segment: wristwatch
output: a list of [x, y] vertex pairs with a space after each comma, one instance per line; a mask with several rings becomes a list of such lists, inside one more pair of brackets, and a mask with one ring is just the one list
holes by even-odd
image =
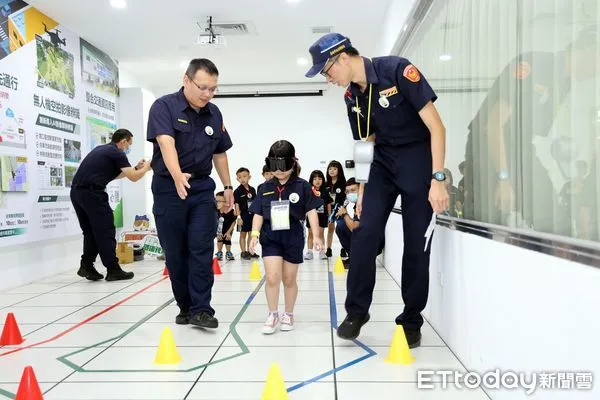
[[446, 174], [442, 171], [437, 171], [432, 174], [432, 179], [434, 179], [441, 182], [446, 180]]
[[233, 190], [233, 186], [225, 185], [224, 188], [224, 190], [228, 190], [229, 189]]

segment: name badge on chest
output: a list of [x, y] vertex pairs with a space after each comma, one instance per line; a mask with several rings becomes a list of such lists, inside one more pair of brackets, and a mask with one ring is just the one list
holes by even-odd
[[289, 200], [277, 201], [271, 201], [271, 206], [270, 210], [271, 218], [271, 228], [273, 231], [288, 230], [290, 229], [290, 204]]

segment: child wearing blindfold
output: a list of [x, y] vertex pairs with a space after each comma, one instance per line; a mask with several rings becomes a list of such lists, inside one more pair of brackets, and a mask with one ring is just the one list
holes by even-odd
[[[299, 168], [294, 147], [289, 141], [279, 140], [272, 145], [265, 161], [266, 165], [273, 174], [273, 179], [262, 184], [257, 194], [257, 199], [252, 203], [250, 211], [254, 214], [251, 233], [250, 252], [254, 255], [258, 242], [261, 245], [266, 274], [265, 291], [269, 309], [269, 313], [262, 330], [263, 334], [272, 334], [278, 329], [289, 332], [294, 326], [293, 312], [298, 292], [297, 279], [298, 265], [303, 262], [304, 235], [303, 221], [308, 218], [313, 234], [315, 250], [320, 252], [323, 247], [323, 241], [320, 236], [317, 209], [323, 205], [323, 200], [315, 195], [310, 184], [298, 176]], [[278, 309], [280, 285], [283, 280], [284, 288], [285, 312], [280, 315]]]

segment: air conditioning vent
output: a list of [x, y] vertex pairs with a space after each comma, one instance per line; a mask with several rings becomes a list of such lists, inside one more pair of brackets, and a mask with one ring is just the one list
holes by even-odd
[[244, 35], [250, 33], [247, 23], [214, 23], [213, 26], [216, 32], [227, 35]]
[[333, 27], [329, 26], [317, 26], [311, 28], [313, 34], [317, 34], [321, 35], [331, 33], [333, 29]]

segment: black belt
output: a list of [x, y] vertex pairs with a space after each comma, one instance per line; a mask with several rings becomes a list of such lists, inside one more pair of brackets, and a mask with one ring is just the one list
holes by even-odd
[[71, 187], [72, 189], [81, 190], [92, 190], [105, 191], [105, 187], [99, 185], [89, 184], [82, 184], [78, 185], [72, 185]]

